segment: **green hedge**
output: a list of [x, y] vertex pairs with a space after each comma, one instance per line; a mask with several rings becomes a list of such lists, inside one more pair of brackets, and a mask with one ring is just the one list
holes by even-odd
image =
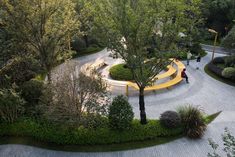
[[228, 79], [234, 80], [235, 82], [235, 68], [233, 67], [226, 67], [228, 68], [224, 68], [222, 72], [222, 76]]
[[129, 81], [133, 80], [132, 74], [130, 69], [126, 68], [125, 65], [126, 64], [117, 64], [119, 65], [114, 65], [114, 66], [110, 68], [109, 72], [112, 79], [117, 80]]
[[23, 119], [11, 124], [9, 123], [0, 123], [0, 136], [15, 136], [32, 137], [36, 139], [41, 141], [52, 142], [57, 144], [82, 145], [88, 145], [109, 144], [122, 143], [127, 142], [140, 141], [154, 139], [158, 137], [169, 137], [174, 136], [181, 135], [183, 131], [182, 128], [168, 129], [163, 127], [158, 120], [150, 120], [147, 125], [141, 125], [138, 120], [134, 120], [130, 129], [123, 131], [116, 131], [112, 130], [107, 127], [95, 129], [90, 129], [82, 127], [76, 128], [70, 128], [59, 126], [53, 124], [47, 123], [40, 123], [30, 119]]
[[105, 48], [103, 47], [97, 47], [91, 46], [87, 48], [79, 51], [80, 52], [76, 52], [75, 55], [74, 53], [72, 57], [74, 58], [83, 56], [95, 53], [103, 50]]

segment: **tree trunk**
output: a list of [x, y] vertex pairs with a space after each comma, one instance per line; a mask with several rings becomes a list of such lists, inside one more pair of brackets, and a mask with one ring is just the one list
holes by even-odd
[[144, 95], [144, 88], [142, 87], [140, 87], [139, 92], [139, 104], [140, 114], [141, 124], [146, 124], [147, 123], [146, 116], [145, 108]]
[[84, 35], [83, 37], [84, 39], [86, 48], [90, 47], [89, 46], [88, 37], [88, 35]]
[[51, 84], [52, 79], [51, 75], [51, 71], [50, 70], [47, 74], [48, 83]]

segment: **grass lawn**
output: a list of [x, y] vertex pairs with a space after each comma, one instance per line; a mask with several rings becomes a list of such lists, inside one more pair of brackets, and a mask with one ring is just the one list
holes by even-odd
[[179, 136], [169, 137], [160, 137], [150, 140], [140, 141], [134, 142], [130, 142], [118, 144], [98, 145], [72, 145], [59, 145], [54, 143], [50, 143], [38, 141], [33, 138], [27, 137], [10, 137], [4, 136], [6, 137], [0, 137], [0, 145], [3, 144], [22, 144], [52, 150], [64, 151], [77, 152], [109, 152], [114, 151], [129, 150], [147, 147], [158, 145], [170, 142], [183, 137], [183, 135], [177, 135]]

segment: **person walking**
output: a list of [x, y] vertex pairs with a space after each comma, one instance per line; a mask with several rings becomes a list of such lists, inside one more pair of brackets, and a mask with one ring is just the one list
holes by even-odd
[[199, 66], [201, 61], [201, 57], [199, 52], [196, 58], [197, 65], [196, 69], [199, 70]]
[[187, 73], [186, 75], [186, 70], [185, 67], [181, 73], [181, 77], [186, 79], [186, 83], [189, 83]]
[[189, 50], [187, 53], [187, 65], [189, 65], [190, 60], [192, 56], [192, 55]]

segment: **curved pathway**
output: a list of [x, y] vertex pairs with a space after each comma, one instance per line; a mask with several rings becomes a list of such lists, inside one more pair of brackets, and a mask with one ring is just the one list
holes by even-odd
[[[173, 156], [178, 157], [202, 157], [207, 155], [207, 153], [212, 151], [208, 143], [207, 139], [212, 138], [223, 147], [220, 134], [221, 135], [225, 127], [228, 127], [234, 136], [235, 134], [235, 87], [227, 85], [216, 80], [204, 73], [203, 66], [210, 61], [211, 53], [209, 52], [207, 56], [203, 58], [200, 64], [200, 69], [196, 71], [196, 65], [195, 61], [191, 61], [189, 66], [187, 68], [190, 84], [186, 84], [184, 81], [168, 90], [164, 90], [148, 93], [145, 98], [146, 102], [146, 110], [148, 118], [158, 118], [163, 111], [170, 110], [175, 110], [179, 105], [190, 104], [198, 106], [199, 105], [206, 113], [210, 114], [222, 110], [222, 114], [214, 121], [209, 125], [205, 135], [201, 140], [191, 140], [184, 138], [165, 144], [141, 149], [125, 151], [96, 153], [78, 153], [55, 151], [47, 150], [28, 146], [18, 145], [0, 145], [0, 157], [76, 157], [142, 157], [169, 157]], [[110, 54], [104, 49], [103, 51], [92, 55], [79, 58], [72, 61], [73, 62], [77, 62], [81, 65], [101, 57], [106, 57]], [[137, 119], [139, 117], [138, 98], [135, 92], [131, 96], [128, 98], [133, 107]], [[63, 71], [63, 64], [54, 70]]]

